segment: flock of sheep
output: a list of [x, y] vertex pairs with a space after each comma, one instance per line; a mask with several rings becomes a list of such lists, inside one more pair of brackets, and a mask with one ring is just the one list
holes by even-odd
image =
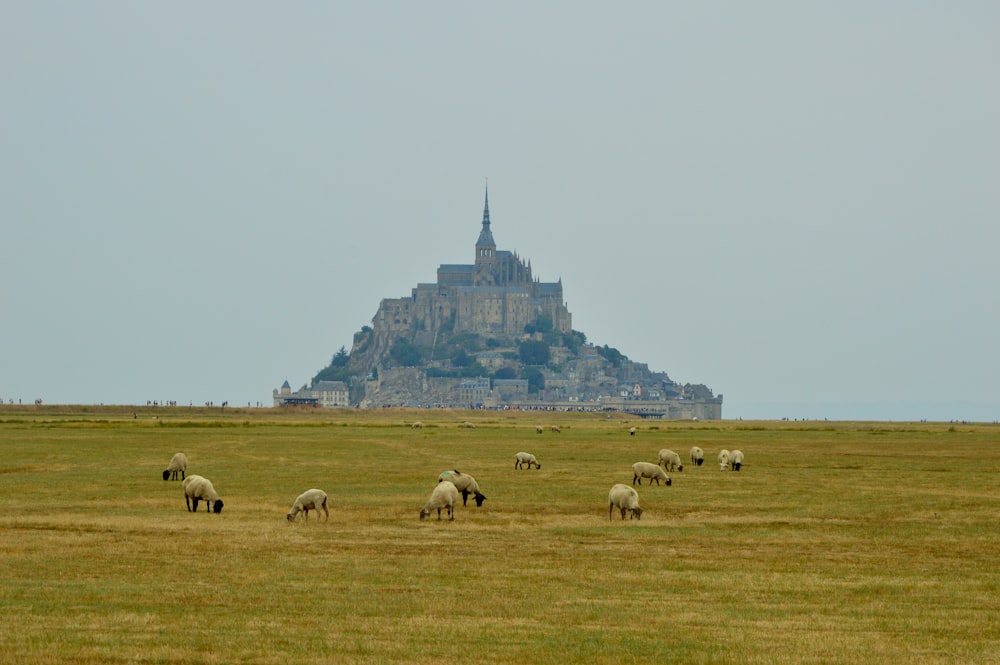
[[[210, 510], [216, 514], [221, 513], [224, 503], [209, 480], [199, 475], [186, 476], [188, 460], [184, 453], [175, 453], [171, 459], [167, 467], [162, 474], [163, 480], [177, 480], [180, 474], [186, 506], [189, 512], [197, 512], [198, 504], [204, 499], [206, 506], [206, 512]], [[318, 520], [321, 509], [325, 514], [326, 520], [329, 520], [328, 495], [322, 490], [313, 488], [308, 490], [297, 497], [286, 517], [290, 521], [294, 522], [299, 512], [303, 512], [303, 520], [308, 520], [309, 510], [316, 510]]]
[[[633, 486], [637, 483], [641, 486], [643, 478], [649, 478], [649, 486], [654, 482], [668, 486], [673, 483], [665, 471], [683, 472], [683, 467], [680, 457], [676, 452], [668, 449], [660, 449], [657, 463], [637, 462], [632, 465], [633, 473]], [[613, 486], [609, 494], [609, 521], [616, 507], [620, 510], [622, 521], [629, 512], [631, 519], [641, 519], [642, 509], [639, 505], [638, 492], [632, 487], [620, 483]], [[740, 472], [745, 454], [739, 450], [731, 451], [724, 449], [718, 453], [717, 460], [722, 471], [732, 470]], [[704, 451], [699, 447], [695, 446], [690, 449], [690, 461], [698, 467], [704, 463]], [[630, 436], [635, 436], [636, 427], [630, 429]]]
[[[637, 482], [641, 487], [643, 478], [649, 478], [649, 486], [654, 482], [668, 486], [673, 483], [666, 472], [683, 472], [683, 466], [679, 455], [671, 450], [662, 448], [659, 452], [657, 463], [637, 462], [632, 465], [633, 473], [632, 487], [619, 482], [612, 487], [608, 497], [610, 520], [616, 508], [620, 510], [622, 521], [628, 512], [631, 519], [641, 519], [643, 510], [639, 505], [638, 493], [634, 488]], [[460, 495], [464, 506], [468, 499], [471, 494], [479, 508], [486, 499], [475, 478], [456, 469], [442, 472], [430, 497], [419, 513], [420, 520], [426, 520], [436, 509], [439, 522], [445, 510], [449, 520], [454, 520], [454, 508]], [[186, 476], [188, 460], [184, 453], [176, 453], [162, 474], [163, 480], [177, 480], [179, 473], [188, 512], [197, 512], [199, 502], [205, 501], [206, 511], [221, 512], [224, 504], [210, 481], [199, 475]], [[308, 521], [309, 510], [314, 510], [319, 521], [321, 510], [325, 515], [325, 520], [329, 521], [328, 496], [323, 490], [314, 488], [304, 492], [297, 497], [286, 516], [288, 521], [295, 522], [299, 512], [303, 513], [303, 521]], [[722, 449], [716, 457], [721, 471], [740, 471], [744, 458], [743, 451]], [[515, 456], [514, 469], [540, 469], [541, 465], [533, 454], [519, 451]], [[700, 467], [704, 461], [704, 451], [695, 445], [689, 451], [691, 463]], [[545, 430], [537, 425], [536, 432], [540, 434]], [[629, 435], [634, 436], [637, 430], [633, 426]], [[422, 423], [416, 422], [411, 427], [420, 428]], [[559, 428], [553, 425], [552, 432], [560, 432]], [[462, 427], [475, 427], [470, 423], [465, 423]]]

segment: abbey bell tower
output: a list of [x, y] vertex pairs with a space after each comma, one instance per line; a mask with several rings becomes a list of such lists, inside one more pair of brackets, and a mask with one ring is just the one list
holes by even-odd
[[491, 274], [496, 260], [496, 245], [491, 232], [488, 201], [488, 186], [486, 187], [485, 200], [481, 231], [476, 244], [476, 255], [475, 262], [476, 272], [481, 275], [486, 274]]

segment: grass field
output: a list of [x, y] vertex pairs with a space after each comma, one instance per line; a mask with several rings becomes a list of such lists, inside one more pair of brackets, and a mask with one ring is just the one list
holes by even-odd
[[[796, 422], [662, 422], [587, 414], [438, 411], [306, 411], [29, 407], [0, 409], [0, 663], [36, 664], [159, 663], [762, 663], [1000, 663], [1000, 427], [996, 425]], [[659, 448], [672, 448], [685, 460], [692, 444], [706, 449], [706, 466], [672, 473], [672, 487], [641, 487], [642, 521], [608, 519], [607, 492], [615, 482], [631, 483], [631, 462], [656, 461]], [[482, 507], [458, 507], [455, 522], [417, 519], [442, 470], [455, 468], [474, 474], [488, 499]], [[161, 480], [161, 471], [178, 450], [190, 457], [189, 471], [211, 478], [226, 504], [221, 515], [186, 512], [180, 482]], [[311, 487], [324, 488], [332, 501], [329, 523], [289, 524], [284, 517], [296, 495]], [[747, 455], [742, 472], [720, 472], [713, 459], [720, 448], [740, 448]], [[513, 456], [522, 449], [537, 454], [542, 470], [514, 471]]]

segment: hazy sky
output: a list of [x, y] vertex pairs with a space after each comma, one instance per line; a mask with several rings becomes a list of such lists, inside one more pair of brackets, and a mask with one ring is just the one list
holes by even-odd
[[542, 281], [561, 280], [576, 330], [684, 383], [703, 383], [724, 396], [723, 417], [848, 417], [994, 420], [1000, 417], [1000, 8], [995, 2], [764, 2], [380, 2], [376, 3], [172, 2], [19, 2], [0, 6], [0, 398], [51, 403], [271, 403], [272, 388], [303, 385], [374, 316], [381, 298], [408, 296], [417, 282], [433, 282], [440, 263], [472, 263], [482, 215], [484, 177], [489, 178], [492, 231], [499, 248], [518, 251]]

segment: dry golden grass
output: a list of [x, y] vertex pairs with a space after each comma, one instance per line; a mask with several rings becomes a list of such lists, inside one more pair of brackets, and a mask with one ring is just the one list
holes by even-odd
[[[424, 411], [310, 411], [154, 409], [2, 407], [0, 419], [0, 662], [5, 663], [501, 663], [1000, 663], [1000, 532], [1000, 427], [944, 424], [659, 422], [584, 414]], [[607, 493], [613, 482], [631, 482], [630, 464], [670, 447], [686, 459], [691, 444], [707, 450], [706, 466], [672, 474], [672, 487], [641, 487], [642, 521], [608, 520]], [[417, 519], [440, 471], [452, 468], [474, 473], [488, 499], [482, 508], [458, 507], [455, 522]], [[159, 474], [177, 450], [190, 456], [190, 472], [210, 477], [227, 504], [221, 515], [186, 512], [179, 482], [163, 482]], [[320, 486], [331, 496], [330, 522], [289, 525], [284, 517], [296, 494]], [[713, 462], [719, 448], [744, 449], [747, 464], [741, 473], [721, 473]], [[542, 470], [514, 471], [513, 455], [523, 449], [537, 454]]]

